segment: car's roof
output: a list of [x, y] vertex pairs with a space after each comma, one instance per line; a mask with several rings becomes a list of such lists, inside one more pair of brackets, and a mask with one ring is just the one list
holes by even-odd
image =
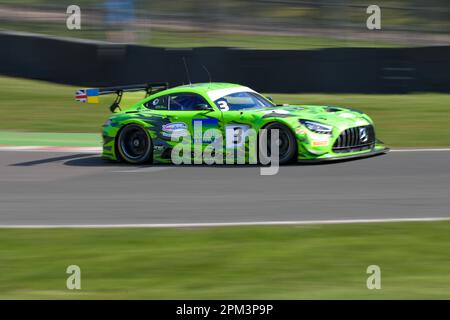
[[194, 83], [186, 85], [183, 85], [160, 91], [146, 98], [144, 101], [147, 101], [153, 98], [169, 94], [174, 94], [182, 92], [190, 92], [199, 94], [205, 96], [207, 96], [213, 100], [216, 100], [217, 98], [226, 94], [243, 91], [254, 91], [246, 86], [230, 83], [212, 82], [210, 83]]
[[175, 88], [191, 88], [199, 91], [206, 92], [214, 90], [232, 88], [236, 87], [240, 87], [242, 86], [238, 84], [228, 83], [216, 82], [213, 82], [209, 83], [195, 83], [187, 85], [182, 85]]

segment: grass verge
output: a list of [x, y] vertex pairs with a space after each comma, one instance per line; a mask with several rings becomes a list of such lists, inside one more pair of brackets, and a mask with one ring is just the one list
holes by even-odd
[[32, 132], [20, 132], [0, 131], [0, 145], [25, 146], [64, 146], [87, 147], [97, 147], [101, 146], [101, 138], [99, 134], [89, 133], [54, 133]]
[[[277, 103], [317, 104], [346, 106], [360, 109], [372, 116], [375, 121], [378, 136], [390, 146], [401, 147], [413, 147], [450, 146], [450, 94], [418, 93], [417, 94], [397, 95], [339, 94], [275, 94], [271, 95]], [[5, 77], [0, 77], [0, 94], [3, 98], [0, 102], [0, 131], [16, 131], [70, 133], [100, 133], [101, 124], [106, 120], [109, 114], [108, 106], [114, 97], [102, 97], [102, 103], [95, 105], [79, 103], [74, 100], [75, 87], [52, 84], [44, 82]], [[142, 98], [143, 94], [129, 94], [124, 96], [123, 105], [125, 106]], [[0, 138], [0, 144], [5, 144], [6, 139]], [[11, 135], [10, 139], [19, 140]], [[8, 135], [2, 134], [3, 138]]]
[[[450, 298], [450, 222], [412, 222], [375, 224], [214, 228], [202, 229], [0, 229], [0, 298], [89, 299], [93, 298], [154, 299], [347, 299], [385, 299]], [[66, 268], [70, 265], [80, 265], [82, 290], [72, 291], [66, 289]], [[378, 265], [381, 269], [381, 290], [367, 290], [366, 285], [368, 265]]]

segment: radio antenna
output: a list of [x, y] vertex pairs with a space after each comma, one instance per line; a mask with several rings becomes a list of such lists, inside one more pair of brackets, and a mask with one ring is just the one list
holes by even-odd
[[209, 70], [205, 67], [207, 66], [202, 65], [203, 68], [206, 72], [208, 75], [210, 85], [212, 81], [211, 79], [211, 76]]
[[185, 71], [186, 71], [188, 81], [190, 85], [192, 84], [190, 78], [189, 70], [187, 65], [185, 57], [183, 55], [183, 62], [185, 67]]

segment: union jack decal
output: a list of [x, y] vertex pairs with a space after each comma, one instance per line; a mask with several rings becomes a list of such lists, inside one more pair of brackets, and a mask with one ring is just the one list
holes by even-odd
[[83, 103], [87, 102], [87, 94], [85, 89], [80, 89], [76, 91], [76, 93], [75, 97], [76, 101], [85, 102]]

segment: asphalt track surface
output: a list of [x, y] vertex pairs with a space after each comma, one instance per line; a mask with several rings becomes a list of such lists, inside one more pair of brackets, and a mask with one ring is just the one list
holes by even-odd
[[259, 166], [136, 166], [122, 165], [103, 161], [97, 154], [75, 153], [0, 151], [0, 225], [145, 224], [244, 222], [372, 219], [450, 217], [450, 151], [432, 152], [392, 152], [388, 154], [365, 159], [326, 164], [282, 166], [276, 176], [261, 176]]

